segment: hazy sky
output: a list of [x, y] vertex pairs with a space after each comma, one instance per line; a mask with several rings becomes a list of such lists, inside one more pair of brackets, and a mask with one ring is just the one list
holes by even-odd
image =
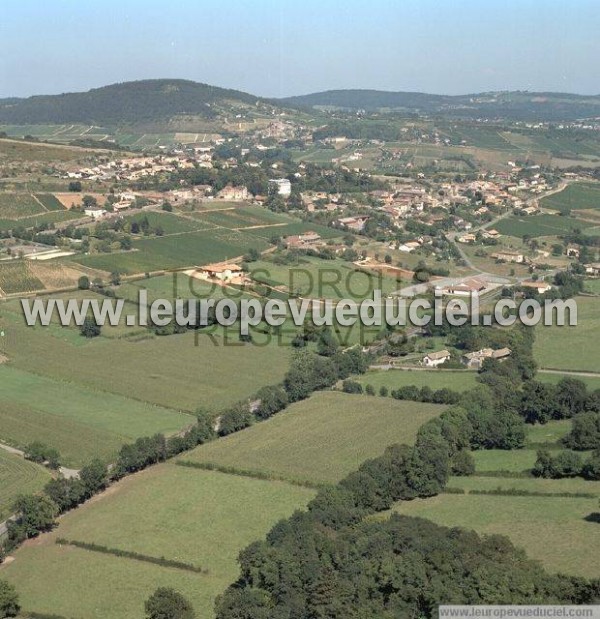
[[348, 0], [344, 1], [290, 0], [161, 0], [0, 0], [0, 97], [77, 91], [128, 80], [165, 77], [185, 78], [265, 96], [285, 96], [338, 88], [369, 88], [454, 94], [507, 89], [546, 90], [600, 94], [600, 0]]

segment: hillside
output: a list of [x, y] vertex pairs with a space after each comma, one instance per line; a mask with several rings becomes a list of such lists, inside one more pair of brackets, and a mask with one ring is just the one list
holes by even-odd
[[559, 93], [533, 93], [524, 91], [487, 93], [454, 96], [429, 94], [414, 92], [392, 92], [373, 90], [333, 90], [277, 100], [280, 105], [297, 108], [333, 108], [349, 110], [382, 111], [396, 111], [410, 113], [449, 116], [461, 118], [504, 118], [512, 120], [534, 120], [538, 121], [567, 120], [600, 116], [600, 96], [589, 96]]
[[86, 92], [35, 96], [23, 99], [0, 99], [0, 123], [8, 124], [65, 123], [82, 123], [96, 125], [117, 125], [170, 119], [177, 116], [192, 115], [210, 119], [215, 117], [224, 109], [242, 105], [254, 105], [260, 99], [239, 91], [226, 89], [186, 80], [158, 79], [120, 83], [90, 90]]

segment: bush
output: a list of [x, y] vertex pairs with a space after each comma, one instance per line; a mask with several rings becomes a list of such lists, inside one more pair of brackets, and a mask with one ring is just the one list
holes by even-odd
[[4, 580], [0, 580], [0, 617], [5, 618], [17, 616], [20, 610], [18, 595], [13, 585]]
[[354, 394], [363, 394], [363, 388], [361, 384], [355, 381], [348, 379], [344, 380], [342, 385], [342, 389], [345, 393]]
[[195, 614], [191, 605], [185, 597], [171, 588], [167, 588], [163, 587], [156, 590], [145, 603], [146, 619], [194, 619]]

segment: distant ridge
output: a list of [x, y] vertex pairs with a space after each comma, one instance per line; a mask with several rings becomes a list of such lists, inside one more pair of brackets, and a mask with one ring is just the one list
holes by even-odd
[[82, 92], [0, 99], [0, 124], [55, 124], [78, 123], [102, 126], [115, 126], [157, 122], [164, 123], [178, 117], [193, 116], [209, 119], [229, 117], [238, 107], [261, 105], [269, 109], [273, 107], [309, 110], [337, 110], [411, 114], [471, 119], [480, 118], [531, 121], [566, 121], [584, 118], [600, 118], [600, 95], [591, 96], [562, 93], [537, 93], [524, 91], [483, 93], [452, 96], [412, 92], [393, 92], [364, 89], [333, 90], [279, 99], [260, 98], [244, 92], [181, 79], [152, 79], [114, 84]]
[[168, 119], [180, 115], [195, 115], [207, 118], [214, 118], [220, 105], [228, 103], [254, 104], [260, 99], [241, 91], [226, 89], [187, 80], [171, 79], [155, 79], [120, 83], [90, 90], [86, 92], [36, 96], [20, 99], [0, 99], [0, 123], [13, 124], [58, 123], [79, 123], [99, 125], [115, 125]]
[[416, 92], [394, 92], [374, 90], [349, 89], [347, 90], [333, 90], [286, 98], [277, 100], [279, 105], [302, 109], [313, 108], [326, 108], [353, 111], [381, 112], [390, 111], [469, 118], [503, 118], [511, 120], [570, 120], [600, 116], [600, 95], [593, 96], [559, 93], [517, 91], [511, 92], [495, 92], [461, 95], [439, 95]]

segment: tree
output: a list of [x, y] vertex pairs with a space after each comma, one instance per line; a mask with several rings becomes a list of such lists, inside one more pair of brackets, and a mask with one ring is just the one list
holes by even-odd
[[88, 290], [90, 287], [90, 281], [88, 276], [82, 275], [78, 280], [78, 288], [81, 290]]
[[376, 394], [375, 389], [372, 384], [367, 384], [365, 388], [365, 393], [370, 396], [375, 396]]
[[55, 525], [55, 519], [58, 514], [58, 507], [50, 498], [44, 495], [21, 495], [16, 500], [14, 504], [14, 510], [17, 515], [17, 519], [13, 522], [9, 522], [8, 526], [9, 530], [9, 537], [13, 542], [17, 542], [37, 536], [41, 532], [50, 530]]
[[186, 598], [172, 588], [160, 587], [149, 597], [145, 604], [146, 619], [195, 619], [195, 614], [193, 608]]
[[82, 185], [80, 181], [71, 181], [68, 186], [68, 191], [71, 192], [81, 192], [82, 188]]
[[4, 580], [0, 580], [0, 618], [16, 617], [20, 611], [20, 607], [16, 590], [13, 585]]
[[345, 393], [354, 394], [363, 394], [363, 388], [361, 384], [355, 381], [349, 379], [343, 380], [342, 388]]
[[119, 286], [121, 283], [121, 276], [119, 272], [117, 271], [113, 271], [110, 275], [110, 283], [114, 286]]
[[80, 334], [87, 338], [93, 338], [99, 336], [101, 333], [101, 327], [97, 323], [94, 317], [88, 315], [85, 319], [83, 324], [80, 329]]
[[97, 200], [94, 196], [88, 195], [84, 195], [82, 199], [82, 203], [85, 208], [88, 208], [97, 206]]
[[100, 460], [96, 458], [80, 470], [80, 478], [87, 496], [91, 496], [106, 487], [108, 474], [107, 466]]

